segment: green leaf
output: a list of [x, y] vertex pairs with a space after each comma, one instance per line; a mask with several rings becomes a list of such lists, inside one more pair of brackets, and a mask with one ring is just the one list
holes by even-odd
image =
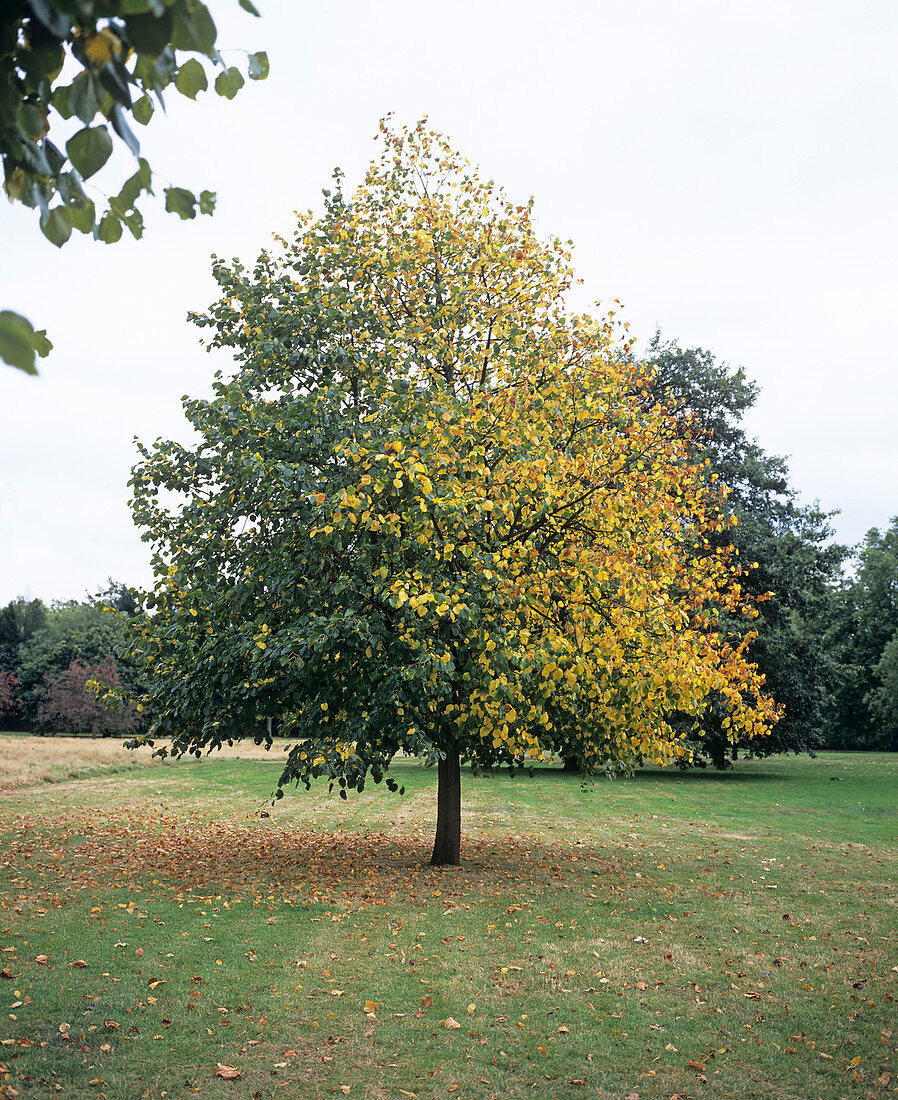
[[213, 214], [216, 202], [216, 193], [206, 190], [200, 192], [199, 201], [200, 212], [205, 215], [209, 215]]
[[57, 191], [67, 205], [76, 204], [87, 198], [81, 185], [81, 178], [75, 170], [58, 174], [56, 182]]
[[130, 89], [128, 85], [129, 74], [121, 63], [109, 62], [100, 69], [99, 78], [102, 85], [112, 98], [129, 110], [132, 108], [132, 102]]
[[62, 85], [53, 90], [50, 102], [60, 115], [65, 119], [69, 119], [74, 112], [72, 107], [69, 101], [71, 89], [71, 85]]
[[196, 216], [196, 208], [197, 199], [191, 191], [177, 187], [170, 187], [165, 189], [165, 208], [167, 212], [177, 213], [184, 220], [191, 219]]
[[110, 120], [118, 136], [126, 143], [133, 154], [138, 158], [140, 147], [138, 141], [128, 125], [121, 104], [116, 103], [110, 115]]
[[46, 134], [46, 120], [42, 111], [35, 105], [31, 103], [25, 103], [20, 106], [17, 114], [16, 123], [19, 129], [32, 141], [39, 141]]
[[46, 137], [41, 146], [43, 152], [50, 166], [50, 174], [55, 175], [59, 173], [65, 163], [66, 158], [56, 146]]
[[171, 43], [177, 49], [199, 52], [208, 55], [214, 51], [217, 32], [214, 22], [205, 5], [196, 0], [178, 0], [173, 8], [174, 14], [174, 22]]
[[123, 221], [135, 239], [139, 239], [143, 236], [144, 225], [141, 213], [135, 209], [123, 217]]
[[191, 58], [178, 68], [174, 82], [179, 92], [188, 98], [195, 99], [198, 92], [206, 90], [208, 86], [208, 80], [202, 64], [196, 58]]
[[233, 99], [245, 82], [243, 76], [236, 67], [230, 66], [217, 76], [215, 83], [215, 90], [217, 94], [230, 100]]
[[125, 12], [126, 17], [125, 21], [126, 35], [132, 46], [141, 54], [147, 54], [151, 59], [161, 54], [171, 41], [174, 22], [174, 16], [171, 8], [164, 8], [163, 12], [131, 13]]
[[102, 97], [101, 92], [93, 72], [85, 70], [74, 79], [68, 91], [67, 108], [85, 123], [89, 124], [100, 109]]
[[33, 14], [55, 38], [64, 38], [69, 30], [69, 16], [54, 10], [53, 6], [45, 0], [29, 0], [28, 6]]
[[251, 80], [264, 80], [269, 74], [269, 61], [267, 53], [263, 51], [259, 51], [248, 55], [248, 74]]
[[239, 0], [240, 7], [256, 17], [260, 16], [259, 12], [251, 2], [251, 0]]
[[99, 224], [94, 231], [95, 237], [105, 243], [115, 243], [121, 238], [123, 231], [121, 222], [112, 213], [107, 213], [101, 220]]
[[135, 102], [132, 108], [132, 116], [140, 125], [147, 125], [153, 115], [155, 108], [149, 96], [145, 94]]
[[46, 339], [46, 330], [35, 331], [29, 321], [23, 316], [8, 310], [0, 312], [0, 357], [4, 362], [34, 376], [38, 373], [34, 362], [36, 354], [41, 357], [46, 357], [53, 345]]
[[128, 15], [137, 13], [152, 12], [154, 16], [161, 17], [166, 12], [166, 7], [163, 0], [121, 0], [121, 15]]
[[92, 232], [94, 228], [95, 220], [95, 209], [93, 204], [88, 198], [70, 206], [72, 224], [72, 228], [84, 234]]
[[59, 248], [71, 237], [72, 227], [72, 219], [71, 210], [65, 206], [58, 206], [49, 210], [41, 216], [39, 223], [44, 236]]
[[151, 192], [151, 180], [152, 176], [149, 164], [145, 159], [141, 158], [140, 167], [124, 184], [118, 196], [114, 200], [123, 212], [131, 208], [141, 192]]
[[85, 127], [70, 138], [66, 144], [66, 150], [73, 165], [84, 179], [91, 177], [105, 164], [112, 152], [113, 145], [112, 140], [105, 126]]

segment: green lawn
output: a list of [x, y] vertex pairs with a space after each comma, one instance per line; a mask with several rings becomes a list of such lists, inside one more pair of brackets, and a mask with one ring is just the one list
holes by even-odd
[[[464, 866], [440, 871], [427, 866], [435, 812], [435, 774], [410, 761], [397, 767], [405, 798], [374, 787], [343, 802], [323, 787], [268, 801], [279, 771], [277, 760], [204, 760], [16, 789], [0, 809], [0, 1056], [20, 1097], [107, 1097], [507, 1097], [884, 1097], [898, 1092], [898, 891], [898, 755], [829, 754], [740, 763], [731, 774], [645, 771], [633, 779], [585, 786], [554, 768], [527, 779], [464, 777]], [[216, 1076], [218, 1063], [240, 1072], [233, 1080]]]

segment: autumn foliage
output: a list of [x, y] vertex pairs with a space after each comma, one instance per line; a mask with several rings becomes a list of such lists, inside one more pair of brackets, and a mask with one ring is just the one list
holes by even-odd
[[716, 628], [722, 613], [753, 614], [740, 587], [740, 563], [717, 537], [727, 527], [722, 492], [703, 473], [679, 424], [648, 396], [649, 380], [631, 360], [625, 329], [613, 317], [570, 314], [564, 302], [574, 278], [565, 244], [536, 236], [529, 205], [514, 205], [422, 124], [412, 130], [381, 129], [382, 155], [352, 198], [328, 192], [323, 217], [305, 216], [278, 258], [262, 255], [254, 271], [216, 264], [222, 300], [197, 322], [214, 328], [213, 345], [232, 348], [241, 364], [234, 378], [218, 377], [214, 399], [184, 405], [201, 441], [192, 450], [167, 442], [145, 450], [133, 478], [135, 518], [155, 548], [156, 587], [133, 654], [144, 670], [151, 739], [166, 737], [177, 754], [258, 732], [260, 719], [273, 718], [294, 741], [280, 784], [326, 776], [345, 790], [383, 779], [396, 752], [414, 753], [441, 768], [436, 863], [459, 861], [459, 763], [520, 768], [563, 752], [590, 774], [647, 760], [666, 764], [685, 754], [682, 716], [698, 717], [713, 697], [734, 737], [765, 735], [777, 713], [745, 651], [749, 631], [733, 645]]
[[96, 664], [84, 664], [76, 660], [64, 672], [50, 678], [38, 707], [38, 719], [42, 727], [64, 734], [108, 737], [113, 736], [123, 737], [133, 734], [139, 726], [138, 716], [130, 706], [118, 709], [106, 707], [101, 694], [91, 686], [101, 684], [108, 689], [121, 687], [121, 680], [112, 658]]

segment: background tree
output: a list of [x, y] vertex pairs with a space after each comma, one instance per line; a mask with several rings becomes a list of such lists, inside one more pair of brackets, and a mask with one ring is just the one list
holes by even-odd
[[[19, 668], [20, 646], [38, 629], [46, 622], [47, 608], [40, 599], [27, 600], [18, 598], [0, 609], [0, 675], [6, 676], [8, 685], [14, 683], [18, 690], [19, 684], [17, 673]], [[21, 724], [22, 720], [18, 707], [18, 694], [14, 708], [5, 710], [0, 706], [0, 729]]]
[[37, 718], [42, 728], [48, 732], [73, 736], [86, 735], [93, 737], [122, 737], [132, 735], [141, 725], [140, 716], [133, 707], [113, 708], [106, 706], [100, 692], [91, 689], [90, 685], [97, 683], [111, 690], [121, 687], [121, 678], [111, 657], [95, 664], [84, 664], [74, 660], [64, 672], [48, 675], [37, 708]]
[[[54, 245], [63, 246], [74, 229], [109, 244], [120, 239], [126, 227], [135, 239], [143, 234], [143, 219], [138, 204], [141, 194], [152, 193], [153, 174], [130, 124], [147, 125], [170, 86], [192, 100], [212, 82], [217, 93], [231, 100], [245, 81], [240, 69], [227, 63], [216, 48], [217, 30], [205, 3], [194, 0], [5, 0], [0, 26], [0, 151], [7, 197], [39, 210], [39, 228]], [[26, 318], [9, 310], [0, 312], [0, 359], [33, 374], [35, 354], [45, 356], [51, 348], [44, 331], [36, 332]], [[83, 185], [108, 162], [117, 141], [134, 156], [137, 170], [127, 177], [116, 196], [104, 197], [99, 207]], [[204, 190], [198, 195], [180, 186], [164, 187], [165, 209], [184, 218], [213, 213], [215, 194]], [[259, 81], [269, 73], [266, 53], [248, 54], [248, 77]], [[63, 150], [57, 134], [62, 120], [71, 120]], [[258, 16], [251, 0], [240, 0], [240, 6]]]
[[20, 713], [26, 727], [33, 727], [39, 723], [40, 703], [51, 683], [57, 681], [73, 663], [91, 667], [105, 664], [113, 658], [124, 642], [125, 628], [124, 622], [104, 609], [101, 603], [80, 603], [73, 601], [54, 605], [47, 613], [43, 625], [31, 633], [18, 647], [18, 676], [21, 683]]
[[[706, 350], [680, 348], [676, 342], [664, 342], [657, 333], [648, 349], [645, 364], [654, 374], [650, 395], [670, 408], [685, 432], [692, 433], [708, 463], [708, 476], [730, 487], [725, 508], [736, 516], [738, 524], [724, 534], [713, 534], [709, 543], [717, 547], [724, 538], [735, 546], [743, 563], [752, 566], [740, 583], [755, 602], [759, 613], [748, 654], [765, 678], [766, 687], [785, 712], [768, 737], [733, 744], [724, 723], [726, 710], [711, 705], [702, 717], [703, 737], [693, 744], [695, 763], [708, 760], [723, 768], [737, 747], [754, 756], [789, 751], [811, 751], [822, 746], [829, 700], [841, 680], [840, 665], [823, 640], [830, 623], [847, 548], [834, 543], [828, 515], [816, 505], [800, 506], [788, 480], [788, 468], [784, 458], [769, 455], [745, 433], [742, 420], [758, 398], [759, 386], [748, 380], [742, 368], [732, 369]], [[742, 623], [725, 618], [724, 628], [741, 636]]]
[[894, 517], [884, 533], [876, 528], [869, 530], [857, 551], [854, 575], [845, 579], [827, 637], [830, 655], [842, 665], [844, 674], [836, 692], [827, 730], [827, 744], [832, 748], [883, 749], [896, 747], [894, 723], [895, 651], [893, 641], [898, 633], [898, 517]]
[[0, 719], [16, 714], [17, 706], [17, 697], [18, 681], [15, 674], [4, 669], [0, 669]]
[[141, 669], [150, 740], [171, 739], [159, 752], [199, 752], [240, 737], [270, 716], [294, 739], [279, 785], [325, 776], [345, 790], [383, 779], [396, 752], [417, 753], [440, 771], [434, 863], [457, 863], [460, 849], [460, 766], [523, 768], [562, 748], [589, 773], [647, 758], [671, 762], [687, 750], [668, 718], [676, 712], [699, 716], [711, 695], [725, 701], [732, 735], [765, 734], [776, 715], [743, 651], [748, 639], [724, 640], [716, 627], [720, 613], [749, 614], [726, 546], [705, 554], [710, 533], [724, 533], [720, 494], [701, 476], [674, 421], [658, 407], [647, 411], [639, 369], [618, 353], [612, 320], [568, 315], [563, 300], [573, 278], [564, 244], [536, 239], [528, 207], [510, 203], [422, 124], [410, 132], [382, 130], [383, 153], [350, 200], [338, 184], [319, 220], [306, 216], [278, 261], [264, 254], [253, 271], [216, 264], [222, 299], [198, 323], [214, 328], [213, 345], [231, 347], [241, 365], [234, 379], [217, 378], [214, 400], [185, 402], [198, 444], [157, 443], [133, 472], [134, 514], [154, 548], [155, 590], [148, 595], [133, 654]]

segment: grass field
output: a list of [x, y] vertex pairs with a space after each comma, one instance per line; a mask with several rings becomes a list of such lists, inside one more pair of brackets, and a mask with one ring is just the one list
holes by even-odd
[[[374, 787], [343, 802], [322, 787], [268, 802], [279, 768], [276, 760], [229, 758], [123, 767], [118, 755], [85, 763], [86, 777], [49, 784], [32, 771], [11, 782], [3, 760], [41, 754], [52, 742], [0, 737], [0, 952], [0, 1058], [10, 1070], [7, 1087], [22, 1097], [241, 1097], [613, 1097], [617, 1098], [884, 1097], [898, 1093], [898, 755], [839, 754], [743, 763], [730, 774], [656, 772], [588, 787], [552, 768], [530, 779], [464, 777], [464, 866], [440, 871], [426, 866], [435, 814], [435, 775], [412, 762], [400, 765], [404, 799]], [[100, 743], [71, 745], [67, 766]]]

